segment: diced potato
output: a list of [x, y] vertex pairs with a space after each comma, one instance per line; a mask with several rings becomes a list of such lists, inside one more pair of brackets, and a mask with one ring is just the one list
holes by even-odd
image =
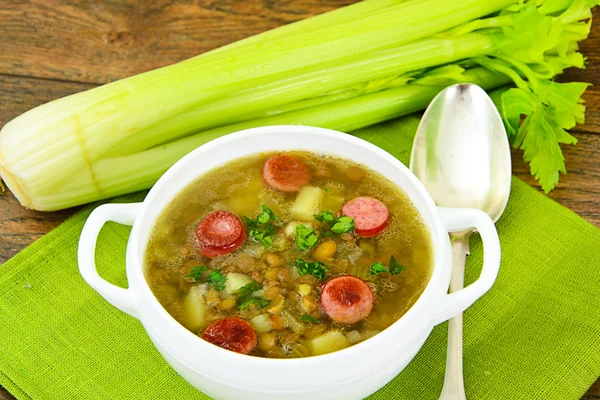
[[191, 330], [198, 330], [205, 324], [206, 304], [204, 297], [201, 293], [201, 285], [191, 287], [184, 301], [184, 307], [185, 305], [187, 327]]
[[236, 273], [230, 273], [226, 275], [227, 280], [225, 283], [225, 293], [229, 295], [236, 294], [239, 289], [244, 286], [254, 281], [248, 276], [244, 274]]
[[250, 323], [257, 333], [263, 333], [270, 332], [272, 329], [271, 325], [269, 322], [269, 314], [260, 314], [250, 320]]
[[320, 355], [329, 353], [343, 349], [350, 345], [348, 338], [341, 332], [337, 331], [330, 331], [307, 342], [312, 355]]
[[298, 287], [298, 293], [299, 293], [303, 296], [309, 295], [312, 291], [312, 287], [310, 285], [306, 284], [299, 284]]
[[304, 222], [300, 222], [294, 221], [288, 224], [284, 230], [285, 235], [289, 237], [290, 238], [295, 239], [296, 233], [296, 227], [301, 224], [308, 228], [313, 228], [312, 224]]
[[346, 335], [349, 343], [351, 344], [355, 344], [361, 341], [362, 339], [360, 332], [356, 330], [355, 330], [348, 332]]
[[297, 220], [309, 222], [314, 220], [314, 214], [318, 214], [320, 211], [323, 198], [323, 191], [320, 187], [306, 186], [301, 189], [297, 196], [295, 201], [291, 208], [292, 217]]

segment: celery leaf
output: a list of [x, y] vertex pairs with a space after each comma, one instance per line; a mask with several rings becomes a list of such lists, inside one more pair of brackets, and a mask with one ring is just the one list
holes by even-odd
[[513, 146], [524, 150], [524, 160], [529, 162], [532, 175], [540, 182], [543, 190], [547, 193], [555, 187], [558, 182], [560, 172], [567, 173], [560, 144], [574, 144], [578, 141], [565, 130], [583, 122], [585, 109], [581, 97], [588, 84], [575, 82], [563, 84], [544, 80], [539, 80], [535, 92], [520, 88], [511, 89], [503, 93], [501, 100], [503, 117]]

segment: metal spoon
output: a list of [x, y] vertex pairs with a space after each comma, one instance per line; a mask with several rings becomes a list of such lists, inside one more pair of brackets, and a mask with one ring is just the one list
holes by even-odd
[[[433, 99], [421, 120], [413, 145], [410, 164], [410, 168], [427, 188], [438, 206], [461, 208], [477, 208], [483, 210], [496, 222], [504, 211], [509, 197], [511, 180], [511, 157], [506, 132], [498, 111], [484, 90], [473, 84], [458, 84], [446, 88]], [[466, 399], [463, 378], [462, 345], [462, 313], [450, 319], [445, 381], [440, 399], [447, 400]], [[473, 230], [451, 233], [453, 263], [450, 292], [455, 292], [464, 288], [464, 269], [466, 256], [469, 252], [469, 237]]]

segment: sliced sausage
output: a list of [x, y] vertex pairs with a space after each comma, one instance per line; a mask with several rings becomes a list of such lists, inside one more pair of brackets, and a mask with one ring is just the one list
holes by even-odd
[[196, 229], [196, 235], [197, 243], [202, 255], [211, 258], [230, 253], [234, 251], [244, 243], [246, 235], [243, 223], [238, 216], [228, 211], [218, 210], [207, 215], [201, 220]]
[[265, 164], [263, 170], [263, 178], [268, 185], [282, 192], [294, 192], [298, 191], [309, 183], [311, 176], [310, 172], [305, 162], [300, 158], [284, 154], [281, 154], [270, 157]]
[[354, 219], [355, 229], [356, 233], [362, 237], [369, 237], [376, 236], [384, 230], [388, 223], [389, 213], [386, 205], [380, 201], [371, 197], [357, 197], [343, 205], [341, 213]]
[[225, 349], [239, 353], [246, 354], [250, 353], [257, 343], [257, 337], [255, 332], [248, 322], [238, 317], [229, 317], [227, 318], [222, 318], [210, 324], [203, 333], [202, 338], [209, 342]]
[[374, 296], [372, 291], [368, 284], [359, 278], [349, 275], [342, 275], [334, 278], [327, 282], [323, 288], [320, 299], [321, 305], [329, 317], [335, 321], [347, 324], [352, 324], [362, 320], [368, 316], [372, 309], [374, 301]]

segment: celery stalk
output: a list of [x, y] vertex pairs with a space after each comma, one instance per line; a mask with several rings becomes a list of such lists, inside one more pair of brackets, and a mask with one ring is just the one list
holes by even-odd
[[0, 175], [25, 206], [41, 210], [58, 209], [149, 187], [177, 159], [203, 143], [234, 131], [263, 125], [300, 124], [350, 131], [424, 108], [437, 91], [454, 82], [473, 82], [488, 89], [514, 81], [517, 87], [501, 95], [502, 111], [513, 146], [525, 149], [525, 157], [545, 190], [551, 190], [565, 168], [559, 143], [574, 143], [574, 139], [564, 131], [583, 119], [581, 95], [587, 84], [558, 84], [548, 80], [569, 66], [583, 67], [583, 58], [576, 43], [589, 35], [590, 4], [585, 0], [552, 1], [482, 0], [370, 0], [356, 5], [253, 37], [180, 63], [126, 79], [40, 106], [9, 122], [0, 132]]
[[294, 22], [254, 36], [243, 39], [213, 50], [210, 53], [214, 53], [255, 44], [264, 44], [274, 40], [283, 38], [290, 39], [294, 35], [301, 34], [307, 31], [314, 32], [321, 29], [325, 29], [364, 17], [367, 15], [379, 15], [387, 12], [387, 8], [408, 1], [406, 0], [365, 0], [354, 4], [328, 12], [314, 16], [310, 18]]
[[[357, 129], [423, 109], [434, 96], [447, 85], [458, 81], [475, 83], [487, 89], [503, 85], [510, 81], [502, 75], [494, 73], [482, 68], [475, 68], [461, 73], [449, 75], [436, 75], [434, 70], [423, 78], [406, 85], [311, 108], [299, 110], [261, 119], [248, 121], [212, 129], [134, 154], [99, 160], [92, 165], [92, 175], [83, 169], [70, 176], [64, 184], [47, 194], [41, 192], [32, 198], [35, 202], [24, 204], [28, 207], [43, 210], [63, 208], [148, 188], [175, 162], [194, 149], [214, 139], [230, 133], [255, 127], [271, 125], [309, 125], [349, 132]], [[435, 76], [435, 84], [428, 84], [428, 77]]]
[[[388, 79], [411, 71], [486, 54], [500, 57], [504, 54], [511, 55], [513, 50], [526, 49], [539, 43], [539, 35], [512, 36], [511, 31], [504, 29], [518, 22], [514, 15], [503, 15], [470, 22], [443, 33], [438, 37], [422, 39], [409, 44], [364, 54], [349, 61], [326, 68], [321, 67], [296, 71], [292, 76], [282, 78], [266, 84], [228, 94], [223, 98], [216, 97], [211, 103], [194, 110], [180, 114], [162, 123], [141, 131], [120, 143], [107, 156], [130, 154], [144, 149], [217, 126], [256, 118], [262, 115], [276, 113], [278, 109], [287, 109], [286, 104], [295, 104], [305, 98], [309, 102], [325, 100], [316, 98], [358, 84], [368, 87], [366, 80]], [[580, 18], [589, 18], [589, 7], [582, 11], [578, 8], [574, 11], [560, 15], [555, 23], [570, 34], [580, 26], [573, 24]], [[331, 94], [332, 99], [348, 96], [349, 92], [365, 90], [357, 86], [344, 93]], [[589, 33], [589, 29], [568, 40], [580, 40]], [[524, 12], [519, 18], [532, 17]], [[553, 76], [558, 72], [553, 70], [548, 73]]]
[[[221, 88], [222, 94], [255, 86], [255, 80], [317, 64], [351, 59], [359, 54], [405, 43], [439, 32], [478, 17], [497, 11], [517, 0], [467, 0], [458, 2], [453, 0], [413, 0], [386, 8], [385, 16], [377, 15], [349, 21], [337, 26], [296, 34], [293, 41], [282, 38], [274, 40], [266, 47], [261, 43], [195, 57], [189, 60], [142, 74], [52, 102], [29, 111], [5, 125], [0, 135], [0, 161], [22, 184], [23, 190], [27, 191], [28, 182], [48, 170], [60, 171], [66, 175], [74, 171], [86, 169], [112, 147], [143, 129], [210, 102], [214, 92]], [[1, 150], [10, 147], [10, 152]], [[46, 162], [33, 162], [42, 159]]]
[[185, 135], [228, 123], [250, 119], [257, 113], [264, 110], [270, 110], [283, 104], [296, 102], [309, 97], [313, 97], [370, 80], [384, 78], [392, 74], [398, 75], [411, 71], [448, 63], [482, 54], [489, 54], [493, 49], [493, 41], [490, 36], [477, 33], [473, 33], [453, 38], [436, 38], [420, 40], [410, 44], [369, 54], [346, 63], [336, 65], [326, 69], [318, 69], [232, 94], [195, 110], [175, 116], [164, 124], [159, 124], [126, 139], [116, 147], [116, 153], [110, 152], [109, 155], [133, 153]]

